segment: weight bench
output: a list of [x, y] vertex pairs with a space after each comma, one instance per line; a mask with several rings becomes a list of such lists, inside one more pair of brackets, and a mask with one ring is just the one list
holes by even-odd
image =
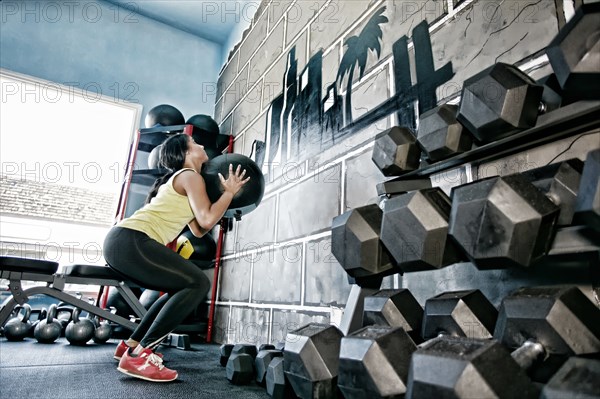
[[[137, 327], [137, 323], [115, 314], [65, 292], [64, 291], [65, 284], [97, 285], [115, 287], [138, 318], [145, 316], [146, 310], [131, 290], [127, 281], [115, 271], [108, 266], [82, 265], [78, 264], [65, 267], [63, 273], [56, 273], [58, 269], [58, 262], [6, 256], [0, 256], [0, 279], [9, 279], [9, 287], [12, 297], [7, 299], [0, 307], [0, 326], [4, 325], [17, 304], [21, 305], [27, 302], [30, 296], [40, 294], [47, 295], [122, 326], [133, 331]], [[37, 286], [26, 289], [22, 288], [21, 281], [44, 282], [46, 286]]]

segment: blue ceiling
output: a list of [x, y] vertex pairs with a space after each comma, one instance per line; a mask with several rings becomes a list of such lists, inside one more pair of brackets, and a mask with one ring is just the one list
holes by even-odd
[[238, 23], [243, 23], [243, 18], [248, 19], [252, 17], [260, 2], [259, 0], [227, 0], [211, 1], [189, 0], [148, 0], [132, 2], [131, 0], [106, 0], [112, 3], [133, 10], [142, 15], [169, 25], [175, 28], [217, 43], [221, 45], [226, 44], [230, 34]]

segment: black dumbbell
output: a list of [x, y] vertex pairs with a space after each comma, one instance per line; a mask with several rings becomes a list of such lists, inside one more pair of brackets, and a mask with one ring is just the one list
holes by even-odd
[[533, 127], [541, 110], [543, 87], [537, 83], [517, 67], [506, 63], [497, 63], [464, 81], [457, 119], [480, 143], [488, 143], [511, 135], [523, 129]]
[[416, 137], [409, 128], [396, 126], [380, 133], [376, 136], [372, 154], [372, 160], [375, 164], [385, 176], [398, 176], [408, 172], [419, 168], [420, 162], [421, 150], [417, 144]]
[[600, 233], [600, 149], [588, 152], [582, 174], [578, 196], [576, 201], [574, 218], [576, 222], [584, 224]]
[[581, 357], [571, 357], [562, 366], [543, 387], [540, 399], [584, 398], [591, 398], [598, 397], [600, 392], [600, 360]]
[[546, 53], [564, 96], [581, 100], [600, 99], [600, 92], [598, 82], [600, 78], [600, 70], [597, 63], [598, 55], [597, 36], [599, 31], [598, 16], [600, 12], [600, 4], [594, 3], [581, 5], [570, 20], [562, 27], [557, 35], [546, 48]]
[[559, 214], [560, 208], [524, 177], [520, 173], [508, 176], [487, 178], [452, 188], [452, 205], [449, 222], [449, 234], [464, 251], [472, 262], [479, 268], [503, 268], [509, 266], [527, 267], [543, 257], [549, 250]]
[[233, 344], [224, 344], [220, 346], [220, 357], [219, 362], [222, 367], [225, 367], [229, 358], [231, 354], [231, 352], [234, 346]]
[[[482, 396], [534, 398], [539, 396], [539, 391], [526, 374], [526, 370], [539, 374], [552, 374], [544, 369], [544, 365], [532, 367], [541, 360], [546, 359], [547, 366], [557, 366], [556, 362], [547, 360], [551, 356], [561, 357], [577, 354], [587, 354], [600, 352], [600, 310], [576, 287], [528, 287], [520, 289], [503, 299], [494, 333], [494, 340], [453, 337], [439, 337], [425, 344], [413, 354], [408, 379], [407, 398], [418, 398], [427, 395], [437, 397], [475, 397]], [[510, 354], [505, 347], [515, 350]]]
[[337, 383], [339, 357], [342, 334], [335, 326], [316, 323], [311, 323], [287, 334], [283, 363], [285, 375], [296, 395], [302, 398], [331, 398], [337, 395]]
[[[380, 323], [376, 325], [367, 326], [343, 338], [340, 350], [338, 385], [346, 398], [383, 398], [403, 395], [406, 391], [409, 366], [412, 354], [418, 349], [414, 341], [402, 327], [410, 314], [415, 312], [412, 306], [395, 307], [398, 301], [387, 300], [386, 304], [388, 308], [385, 313], [397, 315], [395, 317], [364, 317], [368, 321]], [[443, 293], [427, 300], [419, 330], [421, 334], [419, 341], [443, 334], [450, 336], [477, 338], [478, 337], [491, 338], [497, 313], [496, 309], [479, 290], [468, 290]], [[366, 304], [373, 297], [373, 303], [381, 302], [380, 298], [389, 297], [393, 299], [393, 295], [387, 294], [365, 298], [365, 309], [372, 307]], [[397, 316], [406, 311], [407, 315]], [[397, 290], [401, 293], [407, 290]]]
[[384, 205], [381, 227], [381, 241], [390, 254], [398, 268], [405, 272], [437, 269], [461, 261], [463, 256], [459, 248], [448, 236], [448, 222], [451, 206], [450, 198], [438, 187], [414, 191], [391, 198]]
[[283, 352], [279, 350], [271, 349], [264, 349], [259, 351], [255, 359], [255, 372], [256, 376], [255, 378], [257, 383], [262, 386], [265, 386], [266, 382], [266, 375], [269, 365], [274, 358], [283, 356]]
[[275, 357], [269, 364], [266, 375], [266, 389], [268, 394], [274, 399], [284, 399], [297, 398], [284, 372], [284, 357]]
[[375, 203], [350, 210], [334, 218], [332, 223], [331, 236], [331, 252], [347, 273], [351, 282], [366, 288], [379, 288], [384, 277], [401, 271], [395, 267], [392, 259], [380, 240], [381, 227], [383, 212]]
[[255, 345], [247, 344], [237, 344], [232, 349], [226, 364], [226, 375], [228, 380], [235, 385], [243, 385], [248, 384], [253, 380], [255, 375], [254, 364], [257, 353], [257, 349]]
[[537, 188], [543, 192], [555, 205], [559, 206], [560, 210], [556, 225], [563, 226], [572, 224], [577, 199], [580, 188], [580, 183], [584, 166], [584, 162], [575, 158], [548, 165], [520, 173]]
[[472, 139], [469, 133], [456, 119], [458, 109], [458, 105], [443, 104], [420, 115], [419, 122], [417, 142], [420, 147], [427, 155], [429, 162], [436, 162], [460, 153], [470, 150], [472, 146]]
[[452, 189], [452, 205], [449, 224], [449, 233], [478, 268], [500, 268], [508, 266], [528, 267], [541, 259], [547, 254], [559, 224], [571, 224], [579, 192], [583, 186], [581, 182], [583, 165], [577, 158], [503, 177], [492, 177], [456, 187]]

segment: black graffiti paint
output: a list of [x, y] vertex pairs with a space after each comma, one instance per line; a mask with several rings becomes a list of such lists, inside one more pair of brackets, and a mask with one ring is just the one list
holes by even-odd
[[[272, 165], [281, 165], [291, 161], [298, 162], [329, 148], [358, 131], [396, 112], [398, 124], [415, 130], [417, 114], [414, 107], [417, 100], [419, 114], [437, 106], [436, 88], [452, 79], [454, 75], [450, 61], [439, 69], [435, 69], [428, 23], [423, 21], [414, 27], [412, 38], [415, 56], [416, 83], [411, 80], [408, 38], [404, 36], [394, 43], [392, 48], [396, 94], [365, 114], [353, 121], [351, 102], [352, 84], [355, 68], [359, 67], [359, 78], [364, 75], [368, 51], [375, 51], [379, 58], [382, 35], [380, 24], [388, 22], [383, 13], [386, 7], [382, 7], [368, 21], [358, 36], [353, 36], [345, 40], [346, 50], [339, 67], [335, 82], [328, 86], [322, 101], [322, 64], [323, 52], [319, 51], [311, 57], [304, 69], [298, 74], [294, 47], [288, 54], [286, 71], [283, 77], [283, 92], [272, 101], [269, 108], [264, 142], [255, 142], [253, 157], [267, 174]], [[347, 77], [345, 96], [339, 94], [344, 76]]]

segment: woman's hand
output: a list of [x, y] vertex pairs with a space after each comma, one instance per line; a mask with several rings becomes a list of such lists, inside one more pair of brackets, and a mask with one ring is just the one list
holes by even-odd
[[242, 187], [245, 184], [250, 180], [250, 176], [244, 179], [244, 177], [246, 170], [241, 171], [241, 165], [238, 165], [234, 174], [232, 164], [229, 164], [229, 172], [228, 177], [226, 180], [220, 172], [218, 175], [225, 192], [229, 192], [234, 196]]

